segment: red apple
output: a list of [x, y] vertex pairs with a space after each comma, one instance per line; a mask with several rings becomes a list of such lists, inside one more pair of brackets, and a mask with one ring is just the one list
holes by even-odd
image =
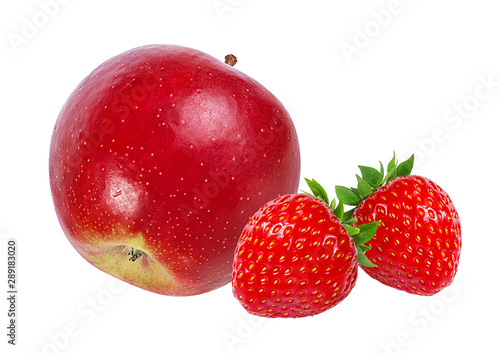
[[65, 103], [55, 125], [50, 148], [50, 184], [56, 212], [64, 233], [77, 252], [94, 266], [122, 280], [150, 291], [167, 295], [192, 295], [207, 292], [230, 282], [234, 250], [241, 232], [250, 217], [271, 198], [298, 191], [300, 160], [297, 134], [287, 111], [277, 98], [258, 82], [230, 66], [200, 51], [174, 45], [151, 45], [130, 50], [103, 63], [81, 82]]

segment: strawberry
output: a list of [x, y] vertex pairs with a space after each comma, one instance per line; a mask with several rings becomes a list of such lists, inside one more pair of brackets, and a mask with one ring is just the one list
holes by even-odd
[[[248, 312], [255, 315], [274, 318], [300, 317], [309, 316], [321, 313], [340, 303], [351, 291], [357, 279], [357, 268], [358, 248], [375, 233], [377, 223], [372, 223], [360, 230], [354, 228], [349, 225], [343, 226], [337, 216], [343, 219], [343, 204], [336, 206], [334, 200], [330, 207], [324, 189], [315, 181], [306, 179], [317, 197], [307, 194], [292, 194], [281, 197], [267, 203], [256, 212], [244, 229], [236, 248], [233, 266], [232, 284], [233, 294]], [[349, 235], [346, 227], [350, 229], [353, 236]], [[365, 260], [361, 253], [360, 260]]]
[[386, 176], [382, 163], [380, 171], [370, 167], [360, 166], [362, 176], [357, 175], [358, 183], [357, 188], [336, 187], [337, 197], [345, 204], [355, 206], [352, 211], [356, 227], [366, 222], [380, 221], [380, 225], [372, 239], [365, 244], [372, 248], [364, 253], [376, 267], [361, 266], [371, 277], [388, 286], [413, 294], [430, 296], [435, 294], [451, 284], [455, 276], [461, 251], [461, 227], [458, 214], [448, 194], [434, 182], [424, 177], [414, 175], [410, 175], [413, 165], [414, 156], [398, 165], [394, 155], [388, 166]]

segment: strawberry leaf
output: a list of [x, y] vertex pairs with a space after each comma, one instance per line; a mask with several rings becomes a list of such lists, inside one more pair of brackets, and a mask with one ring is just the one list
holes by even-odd
[[359, 226], [353, 227], [354, 226], [344, 224], [344, 226], [354, 242], [358, 253], [358, 264], [368, 267], [377, 267], [366, 257], [365, 252], [371, 249], [368, 245], [365, 245], [365, 243], [372, 239], [376, 232], [380, 223], [381, 222], [377, 221], [358, 225]]
[[357, 260], [360, 265], [367, 267], [377, 267], [377, 265], [373, 264], [368, 258], [365, 253], [368, 250], [365, 250], [358, 245], [355, 246], [358, 252], [357, 256]]
[[383, 176], [379, 171], [374, 168], [365, 166], [358, 166], [361, 172], [362, 177], [373, 189], [377, 189], [379, 185], [379, 184], [382, 180]]
[[344, 204], [340, 201], [338, 205], [334, 209], [332, 208], [334, 211], [335, 217], [336, 215], [338, 219], [341, 220], [344, 218]]
[[342, 224], [346, 224], [351, 225], [349, 224], [353, 224], [358, 220], [354, 217], [353, 219], [353, 213], [354, 215], [355, 208], [349, 210], [344, 212], [344, 215], [342, 219], [341, 220]]
[[380, 187], [382, 185], [384, 177], [385, 172], [383, 163], [379, 161], [380, 167], [380, 179], [377, 187]]
[[411, 172], [413, 167], [414, 161], [414, 155], [412, 155], [409, 159], [401, 163], [397, 166], [396, 176], [399, 177], [406, 176], [410, 175]]
[[361, 199], [357, 193], [351, 189], [341, 186], [335, 186], [335, 188], [336, 194], [338, 199], [346, 205], [357, 206], [361, 201]]
[[357, 192], [358, 190], [359, 196], [362, 200], [363, 200], [372, 194], [373, 190], [369, 183], [361, 177], [358, 175], [356, 175], [358, 183]]
[[328, 196], [325, 190], [317, 181], [313, 179], [309, 179], [305, 178], [306, 181], [314, 196], [328, 204], [329, 204]]
[[396, 158], [395, 153], [393, 153], [393, 157], [389, 163], [387, 167], [387, 175], [383, 178], [382, 182], [382, 186], [384, 184], [395, 177], [396, 176], [397, 166], [397, 162]]
[[358, 228], [348, 225], [344, 225], [344, 226], [346, 230], [350, 237], [351, 236], [354, 240], [354, 236], [358, 234], [360, 232]]
[[372, 248], [368, 246], [363, 244], [358, 244], [359, 249], [360, 249], [364, 252], [365, 252], [371, 249]]
[[316, 197], [310, 193], [303, 190], [300, 190], [300, 192], [306, 195], [313, 197]]
[[352, 237], [356, 244], [363, 244], [367, 242], [372, 239], [376, 232], [380, 223], [380, 221], [375, 221], [377, 222], [372, 222], [368, 223], [360, 224], [356, 227], [359, 229], [359, 233], [356, 234], [356, 235]]

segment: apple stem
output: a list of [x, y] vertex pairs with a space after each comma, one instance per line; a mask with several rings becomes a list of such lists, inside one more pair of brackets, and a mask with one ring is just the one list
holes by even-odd
[[229, 54], [225, 56], [225, 63], [233, 67], [237, 62], [237, 58], [236, 56], [232, 54]]
[[144, 254], [145, 254], [144, 252], [140, 250], [133, 247], [131, 247], [131, 251], [127, 254], [132, 256], [129, 259], [129, 261], [135, 261]]

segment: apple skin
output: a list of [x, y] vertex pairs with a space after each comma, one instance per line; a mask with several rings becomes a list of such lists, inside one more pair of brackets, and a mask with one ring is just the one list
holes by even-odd
[[297, 134], [289, 114], [276, 97], [255, 80], [208, 54], [189, 48], [171, 45], [150, 45], [129, 50], [103, 63], [83, 80], [66, 101], [55, 124], [50, 147], [49, 166], [50, 185], [55, 209], [63, 231], [72, 245], [89, 263], [109, 274], [138, 287], [160, 294], [182, 296], [201, 294], [218, 288], [230, 282], [234, 250], [242, 230], [248, 220], [263, 204], [277, 196], [297, 192], [300, 175], [300, 154]]

